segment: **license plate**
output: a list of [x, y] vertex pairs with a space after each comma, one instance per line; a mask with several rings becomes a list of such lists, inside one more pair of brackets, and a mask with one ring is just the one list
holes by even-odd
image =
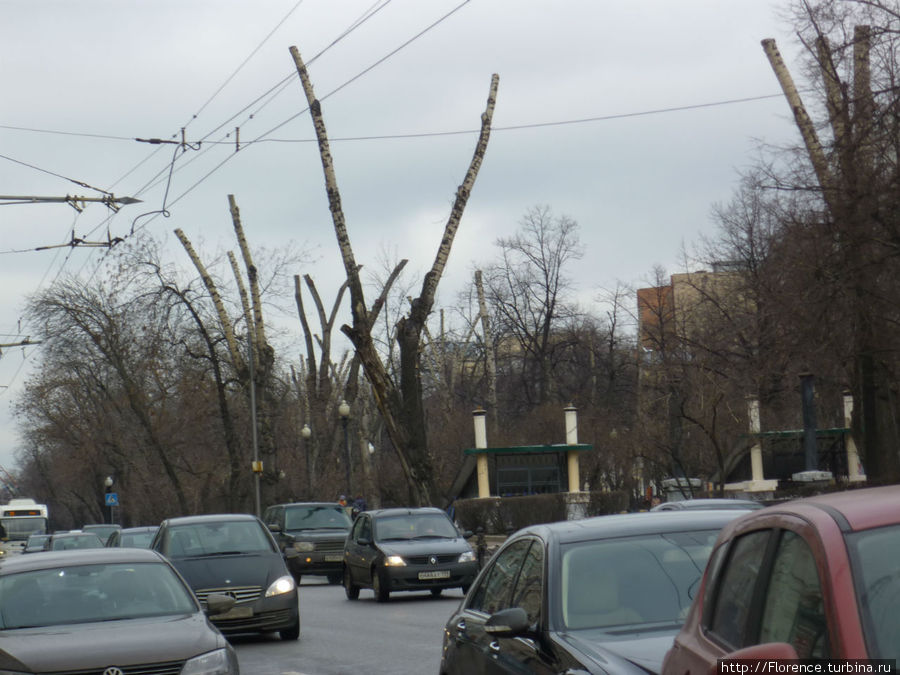
[[238, 619], [249, 618], [253, 616], [253, 609], [249, 606], [243, 606], [239, 607], [234, 607], [230, 610], [228, 612], [210, 617], [214, 620], [221, 620]]
[[338, 554], [333, 554], [329, 555], [324, 555], [324, 562], [340, 562], [343, 560], [343, 556]]
[[418, 577], [420, 580], [443, 579], [450, 577], [450, 570], [437, 570], [435, 571], [431, 571], [419, 572]]

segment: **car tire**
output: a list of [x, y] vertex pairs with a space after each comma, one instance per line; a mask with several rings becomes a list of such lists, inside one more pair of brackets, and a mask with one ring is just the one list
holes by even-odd
[[431, 595], [436, 598], [441, 596], [443, 588], [432, 588], [431, 590], [430, 588]]
[[299, 639], [300, 633], [300, 620], [298, 618], [295, 624], [289, 628], [278, 631], [281, 641], [294, 641]]
[[388, 601], [390, 596], [389, 583], [383, 570], [381, 569], [374, 569], [372, 576], [372, 586], [375, 596], [376, 602], [383, 603]]
[[353, 583], [350, 573], [349, 568], [345, 567], [343, 574], [343, 584], [346, 595], [349, 600], [357, 600], [359, 596], [360, 590], [359, 586]]

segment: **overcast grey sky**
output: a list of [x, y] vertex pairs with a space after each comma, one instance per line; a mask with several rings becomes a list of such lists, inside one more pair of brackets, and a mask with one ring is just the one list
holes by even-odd
[[[162, 207], [175, 146], [138, 143], [133, 138], [182, 138], [200, 148], [178, 154], [167, 193], [168, 219], [156, 214], [137, 219], [136, 230], [172, 240], [171, 230], [181, 227], [208, 256], [234, 247], [226, 195], [235, 194], [252, 247], [280, 248], [292, 241], [316, 261], [295, 272], [313, 275], [328, 298], [340, 282], [340, 261], [330, 220], [312, 127], [288, 48], [295, 44], [307, 62], [328, 128], [351, 239], [359, 262], [374, 267], [378, 249], [395, 250], [416, 273], [431, 263], [457, 186], [470, 160], [492, 73], [501, 76], [493, 131], [486, 158], [460, 228], [442, 289], [448, 303], [476, 263], [490, 258], [493, 239], [513, 233], [526, 209], [542, 203], [580, 223], [585, 256], [574, 271], [584, 298], [619, 281], [641, 285], [656, 263], [676, 272], [681, 247], [712, 231], [711, 206], [729, 200], [739, 170], [753, 163], [757, 141], [781, 145], [796, 140], [794, 126], [759, 41], [774, 36], [790, 64], [792, 49], [772, 3], [765, 0], [352, 0], [1, 0], [0, 59], [3, 89], [0, 111], [0, 194], [48, 196], [100, 194], [71, 181], [144, 200], [110, 218], [101, 204], [78, 213], [67, 205], [3, 206], [0, 212], [0, 344], [24, 338], [19, 325], [26, 297], [65, 273], [93, 274], [103, 249], [32, 249], [68, 242], [72, 234], [93, 241], [129, 234], [136, 216]], [[12, 470], [18, 441], [9, 411], [38, 351], [34, 348], [3, 350], [0, 368], [0, 465]], [[172, 259], [189, 268], [185, 254], [172, 245]], [[235, 127], [243, 148], [235, 153]]]

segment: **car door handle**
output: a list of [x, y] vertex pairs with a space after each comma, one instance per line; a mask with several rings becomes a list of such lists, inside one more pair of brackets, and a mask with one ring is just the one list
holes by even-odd
[[492, 641], [489, 645], [490, 650], [495, 653], [499, 653], [500, 651], [500, 645], [499, 641], [494, 640], [496, 641]]
[[457, 630], [461, 633], [464, 633], [466, 630], [466, 623], [464, 619], [461, 619], [456, 625]]

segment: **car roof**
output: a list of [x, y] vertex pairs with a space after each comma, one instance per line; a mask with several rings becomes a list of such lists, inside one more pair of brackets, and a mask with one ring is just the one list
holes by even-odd
[[605, 515], [584, 519], [529, 526], [520, 530], [513, 535], [534, 534], [544, 539], [556, 539], [561, 543], [570, 543], [598, 539], [650, 534], [705, 530], [718, 530], [734, 519], [751, 511], [732, 509], [713, 510], [682, 510]]
[[123, 533], [136, 533], [153, 531], [158, 529], [159, 525], [152, 525], [150, 526], [139, 526], [124, 528], [120, 531]]
[[268, 508], [277, 507], [295, 507], [299, 506], [306, 507], [312, 506], [319, 507], [333, 507], [344, 508], [337, 502], [332, 502], [316, 501], [314, 502], [294, 502], [278, 504], [273, 505]]
[[432, 514], [438, 514], [447, 515], [444, 511], [435, 507], [396, 507], [390, 508], [373, 510], [365, 512], [376, 518], [407, 515]]
[[878, 487], [853, 489], [813, 496], [773, 505], [764, 510], [753, 513], [762, 514], [777, 511], [793, 514], [802, 517], [812, 515], [810, 511], [826, 512], [842, 529], [854, 531], [900, 523], [900, 485]]
[[209, 523], [214, 522], [253, 521], [257, 521], [256, 516], [243, 513], [233, 513], [231, 514], [210, 514], [187, 516], [175, 517], [167, 519], [163, 522], [168, 526]]
[[718, 508], [725, 509], [732, 508], [759, 509], [766, 506], [760, 502], [752, 500], [728, 498], [698, 498], [672, 502], [665, 502], [653, 507], [652, 511], [662, 510], [683, 509], [711, 509]]
[[13, 573], [84, 564], [125, 563], [160, 562], [164, 560], [157, 552], [144, 549], [116, 548], [95, 548], [91, 549], [79, 549], [64, 551], [45, 551], [37, 555], [17, 555], [0, 559], [0, 576]]
[[81, 529], [84, 530], [103, 529], [110, 528], [117, 529], [121, 529], [121, 525], [112, 523], [93, 523], [83, 525]]
[[90, 537], [94, 537], [99, 538], [96, 532], [90, 531], [66, 531], [68, 532], [55, 533], [51, 535], [51, 539], [69, 538]]

